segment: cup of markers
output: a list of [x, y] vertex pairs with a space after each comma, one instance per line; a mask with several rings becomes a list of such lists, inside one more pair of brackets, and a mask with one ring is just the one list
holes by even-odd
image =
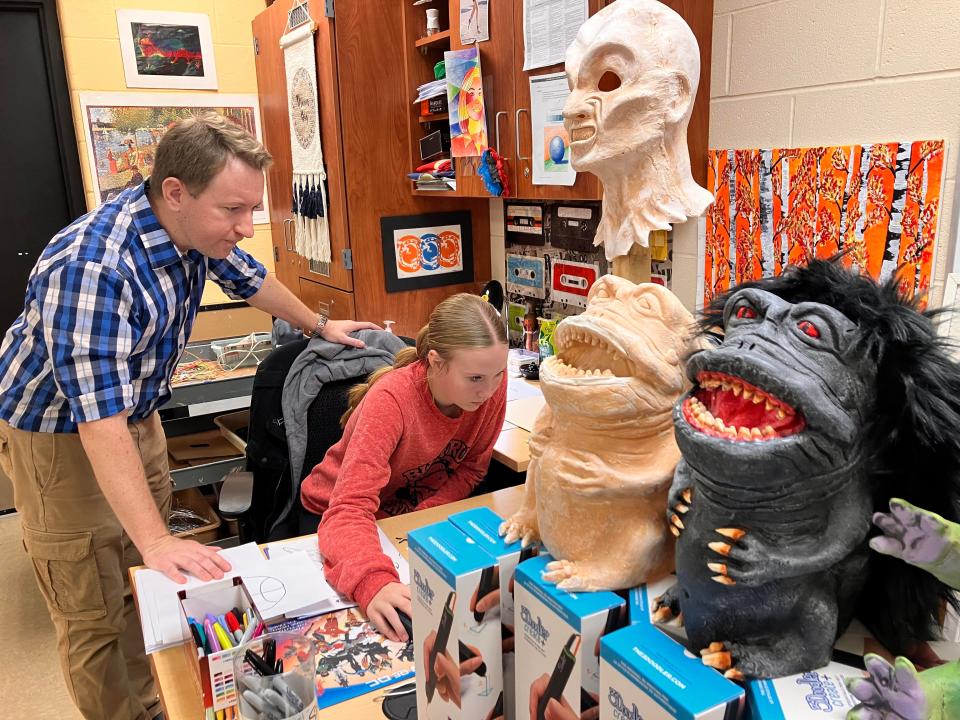
[[234, 675], [237, 687], [239, 716], [244, 720], [314, 720], [318, 715], [315, 686], [316, 664], [316, 647], [311, 639], [294, 633], [277, 632], [265, 634], [240, 645], [233, 659]]

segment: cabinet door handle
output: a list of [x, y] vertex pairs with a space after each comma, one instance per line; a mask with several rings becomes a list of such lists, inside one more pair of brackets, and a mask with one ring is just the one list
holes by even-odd
[[531, 158], [524, 158], [521, 154], [521, 143], [520, 120], [520, 114], [525, 113], [529, 114], [528, 110], [524, 108], [517, 108], [515, 115], [515, 124], [516, 136], [515, 140], [516, 156], [518, 164], [524, 160], [528, 160]]
[[508, 112], [504, 111], [498, 111], [495, 115], [495, 136], [496, 148], [497, 152], [502, 154], [503, 150], [500, 140], [500, 131], [499, 120], [501, 115], [506, 116]]
[[[296, 249], [289, 246], [289, 241], [294, 240], [293, 233], [295, 232], [293, 223], [294, 223], [293, 219], [285, 219], [283, 223], [284, 247], [288, 252], [292, 252]], [[288, 230], [288, 222], [289, 224], [289, 233]]]

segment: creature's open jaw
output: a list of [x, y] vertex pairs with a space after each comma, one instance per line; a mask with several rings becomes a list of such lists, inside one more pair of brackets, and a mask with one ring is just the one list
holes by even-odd
[[572, 129], [570, 133], [571, 140], [573, 144], [580, 143], [584, 143], [593, 139], [596, 134], [596, 129], [590, 125], [584, 125]]
[[806, 421], [802, 414], [785, 402], [762, 389], [738, 377], [721, 372], [704, 371], [697, 374], [698, 387], [683, 401], [682, 408], [684, 418], [693, 428], [712, 436], [740, 442], [751, 442], [775, 440], [800, 433], [806, 426]]
[[636, 369], [616, 342], [594, 326], [584, 327], [569, 322], [558, 327], [554, 339], [558, 353], [549, 361], [549, 370], [559, 378], [575, 378], [579, 380], [593, 378], [633, 378], [636, 374]]

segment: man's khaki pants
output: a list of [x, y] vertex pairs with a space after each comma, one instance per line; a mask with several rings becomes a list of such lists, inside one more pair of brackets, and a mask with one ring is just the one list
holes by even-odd
[[[15, 504], [21, 518], [23, 542], [56, 629], [61, 667], [69, 692], [82, 715], [89, 720], [150, 720], [161, 711], [145, 651], [141, 628], [129, 587], [127, 569], [143, 561], [103, 496], [77, 434], [28, 432], [14, 428], [0, 419], [0, 466], [13, 481]], [[153, 497], [164, 519], [168, 516], [171, 503], [171, 486], [164, 435], [158, 415], [154, 412], [148, 419], [128, 424], [129, 430], [140, 453]]]

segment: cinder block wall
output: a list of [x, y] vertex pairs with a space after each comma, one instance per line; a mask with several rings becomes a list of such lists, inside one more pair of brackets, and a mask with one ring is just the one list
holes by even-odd
[[947, 273], [951, 271], [952, 239], [957, 237], [957, 160], [960, 147], [960, 2], [956, 0], [714, 0], [714, 15], [709, 146], [715, 148], [793, 147], [939, 138], [946, 139], [945, 176], [930, 304], [940, 304]]

